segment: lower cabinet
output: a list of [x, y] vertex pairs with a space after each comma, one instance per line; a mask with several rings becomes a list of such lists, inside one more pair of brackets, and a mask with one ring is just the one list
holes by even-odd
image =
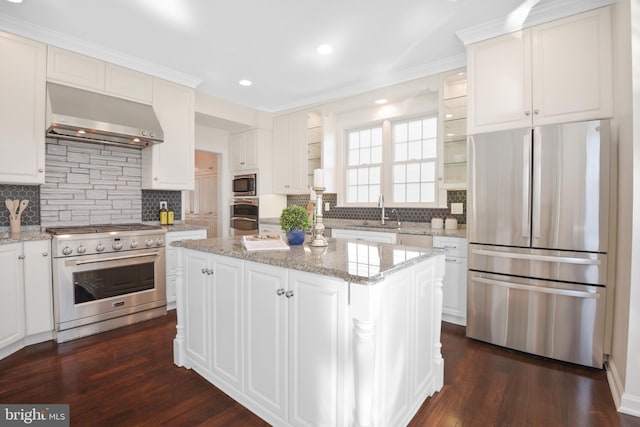
[[307, 426], [344, 424], [345, 409], [340, 406], [343, 399], [338, 399], [339, 380], [344, 374], [347, 353], [348, 313], [347, 282], [323, 276], [189, 250], [185, 250], [184, 263], [184, 301], [189, 310], [183, 310], [185, 318], [185, 346], [188, 359], [198, 373], [223, 389], [237, 401], [252, 408], [253, 412], [274, 425], [294, 425]]
[[445, 266], [446, 272], [443, 281], [443, 320], [452, 323], [466, 326], [467, 292], [467, 239], [463, 238], [443, 236], [433, 236], [433, 247], [443, 249], [446, 251]]
[[34, 240], [0, 245], [0, 269], [3, 273], [3, 278], [0, 282], [0, 346], [0, 359], [5, 357], [27, 345], [52, 339], [53, 335], [53, 315], [50, 240]]
[[331, 238], [338, 238], [356, 240], [363, 240], [371, 242], [397, 244], [397, 233], [393, 232], [383, 232], [363, 230], [342, 229], [334, 228], [331, 231]]
[[199, 230], [168, 231], [165, 237], [166, 243], [165, 247], [166, 269], [166, 285], [167, 307], [169, 309], [175, 309], [176, 305], [176, 261], [177, 251], [175, 247], [171, 246], [172, 242], [190, 239], [203, 239], [207, 238], [207, 230], [203, 229]]

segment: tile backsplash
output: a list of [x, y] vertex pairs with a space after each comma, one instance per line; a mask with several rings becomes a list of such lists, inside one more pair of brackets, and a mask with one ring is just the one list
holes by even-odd
[[[399, 214], [401, 222], [430, 222], [432, 218], [437, 217], [442, 218], [449, 217], [453, 217], [457, 219], [459, 224], [466, 224], [466, 191], [447, 191], [447, 202], [448, 208], [441, 209], [419, 208], [409, 208], [395, 207], [386, 209], [386, 214], [391, 220], [395, 220], [390, 210], [395, 208]], [[327, 193], [323, 195], [323, 203], [330, 203], [330, 211], [323, 211], [324, 218], [345, 219], [376, 221], [380, 219], [380, 208], [374, 207], [365, 207], [361, 208], [351, 207], [337, 207], [337, 194], [333, 193]], [[295, 204], [305, 206], [309, 201], [309, 195], [291, 195], [287, 197], [287, 206]], [[459, 215], [454, 215], [450, 214], [451, 203], [463, 203], [463, 214]]]
[[3, 203], [0, 209], [0, 226], [9, 226], [9, 211], [3, 204], [6, 199], [16, 200], [14, 199], [25, 200], [29, 200], [29, 203], [21, 215], [21, 225], [25, 226], [40, 225], [40, 187], [36, 185], [0, 185], [0, 199]]
[[158, 221], [159, 217], [160, 201], [167, 201], [168, 207], [174, 210], [175, 219], [176, 221], [181, 220], [181, 191], [148, 190], [142, 190], [142, 221]]

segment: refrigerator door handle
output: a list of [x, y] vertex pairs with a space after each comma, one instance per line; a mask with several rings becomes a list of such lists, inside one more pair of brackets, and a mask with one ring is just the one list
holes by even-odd
[[523, 142], [523, 168], [522, 191], [522, 215], [521, 219], [522, 229], [522, 238], [527, 239], [529, 238], [530, 230], [530, 180], [531, 172], [530, 174], [531, 160], [531, 139], [530, 134], [527, 133], [524, 137]]
[[491, 285], [500, 286], [512, 289], [516, 289], [534, 292], [544, 293], [582, 298], [592, 298], [596, 299], [600, 298], [600, 293], [596, 292], [579, 291], [546, 287], [527, 285], [477, 277], [472, 277], [473, 282], [481, 283]]
[[541, 207], [542, 165], [542, 159], [541, 161], [542, 150], [541, 143], [542, 143], [541, 128], [537, 127], [533, 129], [533, 185], [532, 189], [533, 197], [532, 203], [533, 207], [532, 212], [532, 220], [533, 240], [540, 239], [541, 225]]
[[560, 263], [584, 265], [601, 265], [602, 261], [599, 259], [581, 258], [564, 256], [566, 257], [559, 256], [541, 255], [521, 253], [514, 253], [497, 251], [478, 249], [472, 249], [471, 253], [475, 255], [480, 255], [523, 260], [532, 261], [553, 262]]

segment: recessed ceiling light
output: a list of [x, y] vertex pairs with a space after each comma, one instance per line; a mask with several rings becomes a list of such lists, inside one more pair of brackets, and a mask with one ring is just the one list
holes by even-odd
[[333, 48], [331, 45], [327, 44], [323, 44], [317, 47], [317, 53], [321, 55], [327, 55], [332, 53], [333, 49]]
[[446, 118], [448, 119], [453, 117], [453, 114], [449, 113], [447, 114], [446, 114], [445, 118]]
[[237, 82], [242, 86], [251, 86], [252, 84], [253, 83], [249, 80], [244, 79]]
[[381, 98], [383, 99], [379, 99], [374, 101], [375, 103], [380, 105], [385, 104], [388, 102], [387, 99]]
[[87, 133], [83, 130], [78, 130], [78, 134], [84, 134]]
[[22, 0], [8, 0], [9, 2], [16, 3], [22, 3]]

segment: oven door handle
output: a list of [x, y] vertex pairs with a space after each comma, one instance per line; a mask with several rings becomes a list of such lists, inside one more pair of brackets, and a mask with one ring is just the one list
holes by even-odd
[[157, 251], [152, 253], [139, 254], [123, 256], [106, 258], [97, 259], [81, 260], [71, 260], [67, 261], [66, 265], [81, 265], [95, 263], [100, 263], [109, 261], [128, 260], [134, 258], [140, 258], [144, 257], [157, 256], [161, 255]]
[[250, 218], [244, 217], [232, 217], [231, 220], [243, 220], [253, 222], [257, 222], [257, 219]]

